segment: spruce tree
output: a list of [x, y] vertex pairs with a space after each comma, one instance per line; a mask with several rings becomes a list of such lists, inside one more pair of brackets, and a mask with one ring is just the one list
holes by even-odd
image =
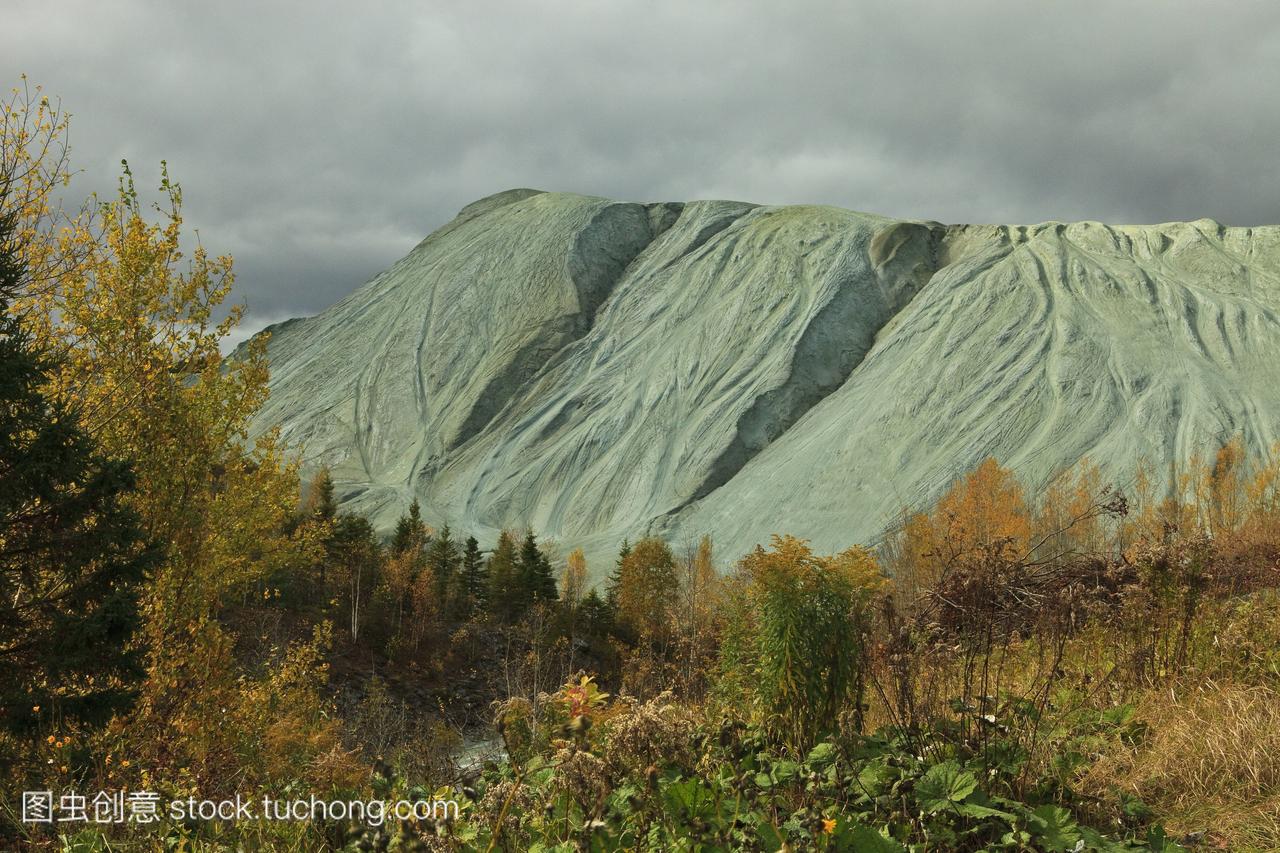
[[579, 608], [582, 624], [586, 636], [595, 639], [601, 639], [607, 636], [613, 629], [612, 614], [608, 605], [595, 588], [592, 588], [584, 598]]
[[336, 516], [336, 504], [334, 494], [334, 486], [328, 467], [322, 467], [315, 475], [308, 490], [307, 501], [307, 508], [312, 517], [320, 521], [327, 521], [332, 522]]
[[450, 527], [446, 523], [435, 537], [432, 537], [426, 552], [426, 564], [434, 574], [437, 598], [444, 604], [444, 612], [454, 616], [457, 609], [457, 603], [454, 599], [458, 598], [461, 591], [456, 579], [460, 560], [457, 545], [452, 538]]
[[0, 725], [16, 733], [37, 725], [38, 718], [75, 719], [98, 725], [129, 706], [143, 675], [143, 651], [133, 640], [139, 621], [138, 592], [147, 572], [157, 561], [157, 550], [145, 545], [136, 514], [124, 503], [135, 482], [127, 463], [102, 458], [72, 412], [40, 390], [54, 362], [48, 354], [39, 350], [8, 308], [24, 280], [12, 214], [0, 219]]
[[421, 549], [425, 544], [427, 539], [426, 528], [421, 519], [419, 502], [415, 497], [406, 515], [402, 515], [398, 521], [392, 540], [391, 547], [394, 554], [402, 554], [415, 546]]
[[476, 540], [474, 536], [469, 536], [465, 542], [461, 565], [461, 577], [465, 612], [463, 618], [470, 618], [477, 613], [487, 610], [489, 589], [487, 569]]
[[539, 560], [535, 576], [534, 593], [534, 601], [541, 603], [553, 603], [559, 601], [559, 593], [554, 570], [549, 559], [544, 552], [539, 551]]
[[489, 588], [488, 602], [490, 611], [498, 621], [509, 623], [515, 619], [518, 609], [519, 590], [517, 586], [517, 553], [514, 538], [505, 530], [500, 533], [496, 547], [489, 559], [487, 569]]
[[[308, 487], [303, 515], [319, 522], [333, 524], [336, 517], [336, 506], [333, 483], [327, 467], [322, 467], [314, 476]], [[336, 562], [333, 536], [334, 532], [331, 527], [329, 538], [325, 541], [325, 555], [318, 562], [318, 581], [313, 591], [313, 597], [323, 600], [329, 596], [329, 582], [328, 571], [330, 564]]]
[[558, 600], [558, 593], [550, 562], [538, 547], [533, 531], [529, 528], [520, 553], [518, 583], [520, 594], [519, 608], [522, 612], [534, 604], [552, 602]]
[[618, 557], [615, 563], [615, 567], [607, 581], [605, 603], [611, 612], [612, 617], [616, 617], [619, 595], [622, 584], [622, 565], [631, 552], [631, 547], [628, 540], [624, 538]]

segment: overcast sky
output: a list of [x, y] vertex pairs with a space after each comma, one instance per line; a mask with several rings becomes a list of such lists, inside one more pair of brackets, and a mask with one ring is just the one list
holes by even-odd
[[725, 197], [765, 203], [817, 202], [896, 216], [955, 222], [1030, 222], [1051, 219], [1147, 222], [1210, 217], [1238, 226], [1280, 222], [1280, 4], [1269, 2], [869, 2], [631, 0], [288, 3], [167, 0], [0, 0], [0, 81], [9, 86], [24, 72], [73, 112], [72, 141], [80, 191], [111, 191], [120, 158], [128, 158], [140, 183], [154, 186], [162, 157], [184, 188], [187, 217], [209, 249], [236, 256], [239, 297], [249, 304], [251, 330], [275, 319], [320, 311], [393, 262], [468, 202], [503, 189], [524, 186], [646, 201]]

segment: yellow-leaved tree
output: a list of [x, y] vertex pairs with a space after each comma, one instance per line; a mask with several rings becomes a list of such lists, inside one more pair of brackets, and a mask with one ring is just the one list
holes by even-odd
[[[48, 288], [80, 263], [87, 245], [93, 243], [88, 231], [93, 220], [92, 205], [87, 203], [68, 210], [56, 193], [68, 186], [72, 176], [68, 138], [69, 116], [59, 103], [50, 99], [39, 86], [32, 86], [24, 76], [0, 106], [0, 187], [4, 188], [5, 215], [14, 217], [15, 229], [13, 243], [24, 280], [22, 289], [29, 294]], [[21, 306], [11, 305], [10, 310], [19, 311]]]
[[[133, 731], [146, 732], [146, 743], [138, 746], [158, 768], [169, 760], [210, 781], [238, 756], [263, 755], [266, 719], [225, 726], [225, 719], [272, 690], [270, 670], [245, 673], [233, 658], [233, 640], [218, 617], [233, 605], [259, 599], [274, 574], [313, 565], [320, 557], [325, 524], [311, 520], [297, 524], [297, 468], [284, 456], [273, 432], [248, 441], [248, 423], [267, 397], [265, 339], [251, 341], [242, 357], [224, 362], [219, 348], [241, 319], [242, 306], [223, 307], [234, 282], [231, 257], [212, 256], [197, 242], [189, 254], [184, 249], [181, 189], [161, 164], [160, 203], [144, 206], [125, 163], [115, 199], [97, 199], [73, 215], [63, 215], [52, 194], [71, 175], [66, 164], [66, 119], [43, 99], [15, 93], [6, 112], [4, 147], [19, 164], [24, 243], [33, 262], [30, 285], [15, 306], [39, 342], [61, 356], [50, 376], [48, 393], [64, 401], [107, 455], [131, 461], [139, 483], [132, 499], [147, 535], [164, 550], [142, 600], [148, 672]], [[298, 703], [295, 685], [281, 685], [292, 713], [320, 719], [318, 702]], [[291, 653], [317, 662], [324, 631]]]
[[935, 586], [948, 571], [960, 564], [974, 560], [1012, 560], [1026, 553], [1032, 536], [1032, 516], [1015, 475], [989, 457], [970, 473], [956, 481], [931, 512], [914, 514], [907, 519], [896, 548], [895, 583], [908, 592], [908, 600]]
[[565, 568], [562, 574], [560, 596], [562, 601], [571, 613], [579, 606], [585, 593], [587, 584], [587, 569], [585, 557], [581, 548], [572, 551], [566, 560]]
[[720, 578], [714, 566], [712, 539], [704, 535], [695, 547], [690, 547], [680, 563], [675, 618], [681, 662], [682, 691], [688, 696], [701, 696], [710, 669], [715, 645], [716, 621], [721, 608]]
[[1044, 490], [1036, 513], [1031, 558], [1041, 561], [1060, 558], [1073, 554], [1092, 554], [1115, 553], [1120, 543], [1119, 532], [1110, 515], [1098, 510], [1120, 497], [1104, 482], [1102, 470], [1086, 457], [1058, 475]]
[[641, 640], [654, 644], [665, 644], [670, 634], [671, 609], [676, 599], [678, 586], [675, 559], [668, 545], [659, 538], [650, 536], [640, 539], [621, 561], [618, 600], [618, 619], [636, 633]]

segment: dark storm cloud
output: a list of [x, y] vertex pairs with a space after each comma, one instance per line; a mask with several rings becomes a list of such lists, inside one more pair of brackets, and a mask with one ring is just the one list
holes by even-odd
[[1273, 163], [1280, 130], [1280, 8], [1270, 3], [864, 3], [630, 2], [282, 3], [64, 2], [8, 0], [0, 8], [0, 76], [11, 82], [23, 71], [71, 108], [80, 189], [110, 190], [117, 163], [127, 156], [141, 180], [152, 183], [161, 157], [185, 186], [188, 217], [210, 249], [233, 253], [254, 324], [323, 308], [393, 261], [469, 201], [515, 185], [642, 200], [728, 197], [768, 203], [819, 202], [902, 217], [995, 222], [1089, 219], [1132, 222], [1211, 217], [1234, 225], [1280, 222], [1280, 175]]

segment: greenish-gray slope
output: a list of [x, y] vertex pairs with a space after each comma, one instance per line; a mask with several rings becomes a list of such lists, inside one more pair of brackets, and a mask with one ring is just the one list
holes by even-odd
[[310, 466], [330, 465], [343, 503], [387, 528], [416, 495], [428, 519], [491, 538], [499, 528], [527, 526], [569, 545], [585, 545], [598, 570], [623, 537], [658, 531], [678, 543], [709, 532], [725, 555], [740, 553], [774, 531], [796, 532], [825, 550], [875, 538], [900, 509], [936, 498], [957, 474], [992, 454], [1038, 484], [1085, 455], [1119, 476], [1142, 457], [1159, 473], [1234, 432], [1260, 453], [1280, 434], [1280, 233], [1275, 228], [1235, 229], [1204, 221], [1132, 228], [1083, 223], [1015, 227], [903, 222], [826, 207], [761, 207], [732, 201], [645, 205], [515, 189], [474, 203], [386, 272], [317, 317], [287, 322], [271, 330], [272, 396], [254, 428], [278, 425]]

